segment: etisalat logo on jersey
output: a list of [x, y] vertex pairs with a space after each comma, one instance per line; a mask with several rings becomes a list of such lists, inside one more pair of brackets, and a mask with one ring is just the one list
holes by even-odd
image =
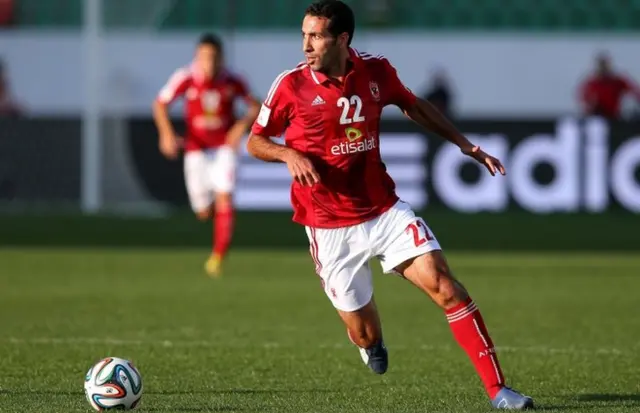
[[352, 127], [345, 128], [346, 141], [342, 141], [338, 144], [331, 146], [331, 155], [344, 155], [365, 152], [376, 148], [377, 145], [375, 136], [364, 137], [363, 132], [356, 128]]

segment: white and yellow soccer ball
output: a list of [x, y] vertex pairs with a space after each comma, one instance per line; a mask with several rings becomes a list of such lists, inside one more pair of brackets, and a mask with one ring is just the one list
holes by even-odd
[[84, 386], [86, 398], [93, 408], [97, 411], [102, 411], [111, 409], [124, 410], [129, 410], [135, 408], [141, 398], [143, 390], [142, 379], [140, 374], [130, 361], [121, 358], [113, 357], [108, 357], [101, 360], [92, 367], [86, 374]]

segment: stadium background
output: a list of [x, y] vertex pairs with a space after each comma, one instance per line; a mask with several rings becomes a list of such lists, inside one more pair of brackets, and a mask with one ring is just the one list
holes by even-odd
[[[290, 221], [287, 171], [280, 165], [264, 165], [243, 155], [237, 199], [240, 208], [229, 271], [218, 284], [206, 278], [201, 269], [211, 241], [211, 229], [192, 218], [183, 184], [181, 162], [168, 162], [160, 156], [150, 112], [152, 99], [174, 69], [189, 62], [196, 38], [204, 29], [217, 32], [225, 39], [228, 65], [245, 76], [256, 94], [263, 97], [276, 74], [300, 61], [299, 24], [306, 2], [279, 0], [0, 0], [0, 53], [13, 94], [24, 110], [23, 118], [0, 118], [0, 323], [4, 332], [0, 345], [0, 411], [86, 411], [78, 380], [95, 358], [114, 353], [137, 360], [150, 393], [145, 402], [155, 411], [215, 411], [361, 411], [427, 411], [480, 411], [484, 398], [465, 359], [455, 351], [443, 319], [416, 290], [381, 277], [375, 282], [396, 370], [384, 384], [389, 392], [375, 392], [376, 378], [360, 376], [362, 367], [314, 278], [304, 232]], [[640, 238], [640, 123], [637, 103], [625, 102], [623, 119], [611, 122], [581, 116], [576, 100], [577, 84], [592, 70], [596, 53], [608, 50], [616, 67], [639, 81], [640, 7], [639, 1], [523, 0], [352, 0], [358, 18], [354, 47], [389, 57], [410, 89], [422, 93], [437, 67], [446, 71], [455, 95], [453, 118], [460, 130], [506, 160], [509, 176], [488, 179], [438, 138], [422, 133], [391, 108], [384, 114], [382, 151], [402, 195], [421, 211], [448, 252], [456, 272], [475, 293], [501, 348], [510, 378], [553, 410], [631, 412], [640, 406], [637, 300]], [[449, 394], [462, 410], [447, 410]], [[430, 386], [416, 386], [426, 376]], [[173, 112], [180, 125], [179, 105]]]
[[[603, 50], [611, 54], [615, 65], [633, 76], [640, 74], [640, 64], [635, 53], [640, 8], [632, 2], [483, 1], [432, 1], [352, 2], [359, 13], [355, 47], [387, 55], [398, 68], [404, 81], [418, 94], [428, 86], [431, 72], [445, 70], [454, 93], [454, 119], [464, 132], [500, 154], [513, 170], [505, 180], [480, 180], [477, 168], [446, 148], [440, 149], [441, 139], [421, 133], [391, 109], [386, 112], [383, 152], [402, 197], [443, 224], [441, 232], [448, 247], [550, 247], [541, 222], [557, 222], [562, 238], [555, 247], [585, 246], [593, 225], [601, 230], [599, 247], [637, 248], [640, 238], [619, 236], [640, 209], [639, 159], [638, 150], [636, 106], [625, 105], [625, 120], [611, 124], [580, 118], [576, 96], [578, 84], [592, 70], [594, 55]], [[195, 37], [203, 30], [214, 30], [225, 38], [228, 64], [245, 76], [257, 95], [263, 96], [275, 75], [300, 60], [297, 33], [302, 4], [278, 0], [266, 9], [251, 1], [160, 0], [131, 2], [116, 0], [100, 3], [100, 27], [83, 25], [89, 17], [80, 0], [13, 1], [13, 17], [0, 42], [12, 90], [27, 112], [25, 119], [1, 119], [0, 206], [19, 215], [6, 220], [3, 243], [24, 242], [28, 237], [43, 243], [43, 237], [25, 236], [26, 211], [45, 213], [79, 210], [119, 215], [164, 216], [157, 224], [169, 229], [187, 205], [180, 162], [166, 162], [156, 149], [155, 134], [148, 103], [175, 67], [189, 62]], [[282, 225], [288, 214], [288, 177], [281, 165], [265, 165], [244, 156], [236, 202], [242, 211], [236, 245], [260, 243], [251, 233], [257, 221], [268, 235], [277, 226], [279, 237], [258, 237], [268, 244], [297, 245], [303, 240], [294, 225]], [[461, 239], [453, 229], [462, 221], [480, 229], [485, 221], [498, 233], [492, 240]], [[154, 242], [192, 245], [209, 241], [198, 226], [181, 223], [194, 232], [181, 231], [181, 236], [156, 237]], [[118, 234], [87, 239], [83, 231], [77, 242], [120, 242]], [[101, 118], [98, 130], [83, 129], [82, 120]], [[491, 212], [476, 218], [459, 214]], [[69, 230], [61, 238], [71, 240], [75, 231]], [[526, 151], [515, 152], [522, 141]], [[545, 216], [561, 212], [562, 218]], [[82, 221], [83, 227], [98, 221]], [[173, 111], [179, 118], [180, 105]]]

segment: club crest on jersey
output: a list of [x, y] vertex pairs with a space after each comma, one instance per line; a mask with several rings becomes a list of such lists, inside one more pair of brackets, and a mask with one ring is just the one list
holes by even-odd
[[210, 113], [216, 113], [220, 102], [220, 96], [219, 92], [212, 90], [203, 92], [201, 96], [201, 100], [202, 106], [205, 112]]
[[369, 83], [370, 91], [371, 93], [373, 98], [377, 101], [381, 100], [380, 99], [380, 93], [379, 88], [377, 83], [373, 81], [370, 81]]

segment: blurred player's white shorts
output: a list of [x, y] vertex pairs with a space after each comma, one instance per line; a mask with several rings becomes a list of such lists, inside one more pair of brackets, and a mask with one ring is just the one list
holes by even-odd
[[337, 310], [356, 311], [370, 302], [373, 293], [372, 274], [368, 261], [373, 257], [379, 258], [384, 273], [393, 273], [396, 267], [409, 259], [441, 248], [437, 240], [423, 219], [416, 216], [409, 205], [399, 200], [393, 207], [375, 219], [354, 226], [332, 229], [325, 229], [305, 227], [310, 244], [310, 251], [316, 266], [316, 272], [322, 279], [325, 292]]
[[201, 211], [209, 207], [213, 202], [215, 193], [231, 193], [235, 186], [235, 180], [237, 160], [237, 156], [233, 149], [226, 146], [199, 151], [189, 151], [185, 153], [184, 162], [184, 173], [186, 186], [191, 206], [194, 211]]

